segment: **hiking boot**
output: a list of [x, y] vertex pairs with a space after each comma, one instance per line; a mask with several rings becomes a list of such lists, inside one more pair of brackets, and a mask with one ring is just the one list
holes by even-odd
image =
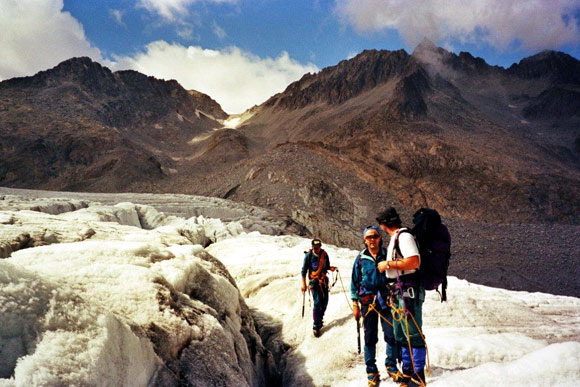
[[377, 371], [377, 373], [368, 373], [367, 375], [368, 387], [375, 387], [379, 386], [380, 382], [380, 375]]
[[411, 379], [409, 375], [410, 373], [410, 371], [403, 370], [398, 381], [398, 382], [402, 383], [398, 386], [401, 387], [408, 387]]
[[387, 369], [387, 373], [388, 375], [395, 383], [404, 381], [403, 380], [403, 375], [397, 368], [393, 367], [388, 367]]
[[426, 386], [426, 381], [424, 373], [424, 370], [420, 371], [421, 372], [416, 373], [411, 377], [409, 382], [407, 386], [410, 387], [422, 387]]
[[320, 335], [320, 329], [313, 329], [313, 333], [314, 337], [319, 337]]

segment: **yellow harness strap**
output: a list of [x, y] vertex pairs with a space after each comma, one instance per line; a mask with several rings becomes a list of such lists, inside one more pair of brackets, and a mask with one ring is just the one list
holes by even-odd
[[325, 250], [321, 250], [319, 261], [318, 269], [314, 272], [310, 272], [309, 277], [312, 281], [312, 279], [317, 279], [321, 280], [325, 278], [326, 278], [326, 273], [324, 273], [325, 260], [327, 255], [326, 251]]

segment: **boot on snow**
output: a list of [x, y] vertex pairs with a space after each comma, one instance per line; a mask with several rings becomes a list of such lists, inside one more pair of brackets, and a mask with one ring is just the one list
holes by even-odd
[[426, 386], [426, 381], [424, 373], [424, 370], [422, 370], [418, 372], [414, 374], [413, 374], [408, 384], [408, 387], [422, 387]]
[[379, 386], [380, 382], [380, 375], [377, 371], [377, 373], [368, 373], [367, 377], [368, 383], [368, 387], [375, 387]]
[[403, 374], [395, 367], [387, 367], [387, 373], [390, 378], [396, 383], [399, 382], [401, 382], [403, 378]]

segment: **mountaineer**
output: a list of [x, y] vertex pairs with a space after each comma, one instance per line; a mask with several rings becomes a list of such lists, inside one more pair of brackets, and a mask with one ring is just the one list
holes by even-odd
[[392, 315], [388, 303], [388, 294], [385, 275], [378, 271], [377, 264], [387, 259], [386, 250], [382, 245], [380, 230], [375, 226], [367, 226], [363, 232], [364, 243], [366, 248], [361, 251], [356, 258], [352, 269], [351, 292], [351, 298], [353, 302], [353, 312], [358, 325], [358, 321], [362, 316], [364, 331], [364, 356], [369, 387], [378, 386], [380, 382], [380, 375], [376, 363], [376, 345], [378, 341], [378, 321], [380, 320], [386, 344], [386, 356], [385, 363], [388, 374], [394, 381], [398, 381], [399, 374], [397, 368], [397, 362], [399, 358], [399, 349], [394, 338], [392, 323]]
[[426, 342], [421, 331], [422, 321], [422, 307], [425, 297], [425, 289], [420, 282], [418, 269], [421, 263], [421, 258], [415, 238], [407, 228], [403, 228], [400, 218], [395, 208], [390, 207], [378, 215], [377, 220], [382, 230], [390, 236], [390, 242], [387, 249], [387, 260], [378, 263], [377, 267], [381, 273], [386, 272], [387, 278], [395, 283], [392, 293], [394, 301], [392, 309], [394, 328], [394, 335], [401, 348], [402, 362], [402, 386], [425, 386]]
[[327, 276], [327, 270], [333, 271], [337, 269], [330, 265], [329, 257], [326, 251], [322, 248], [322, 244], [320, 239], [313, 239], [311, 244], [312, 248], [305, 253], [301, 274], [302, 278], [302, 284], [301, 289], [304, 295], [307, 289], [306, 278], [307, 272], [309, 280], [308, 288], [312, 294], [314, 303], [313, 308], [313, 333], [315, 337], [319, 337], [321, 329], [323, 325], [323, 318], [328, 304], [329, 292], [329, 282]]

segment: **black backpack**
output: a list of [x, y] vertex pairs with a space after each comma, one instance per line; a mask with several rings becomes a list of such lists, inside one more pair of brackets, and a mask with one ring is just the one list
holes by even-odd
[[436, 210], [427, 208], [420, 208], [413, 216], [413, 220], [414, 226], [411, 231], [417, 242], [421, 258], [421, 263], [419, 271], [419, 277], [421, 285], [427, 290], [437, 290], [441, 284], [441, 302], [446, 301], [447, 275], [451, 253], [451, 240], [449, 232], [446, 226], [442, 223], [441, 218]]

